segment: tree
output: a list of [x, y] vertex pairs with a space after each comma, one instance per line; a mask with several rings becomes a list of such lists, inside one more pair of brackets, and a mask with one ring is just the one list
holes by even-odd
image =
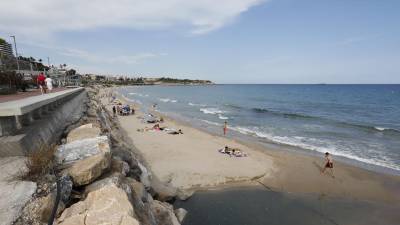
[[66, 70], [66, 75], [75, 75], [76, 74], [76, 70], [72, 69], [71, 69], [67, 71]]

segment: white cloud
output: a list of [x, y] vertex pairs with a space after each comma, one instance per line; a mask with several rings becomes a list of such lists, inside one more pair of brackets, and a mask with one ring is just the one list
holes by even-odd
[[38, 48], [46, 49], [61, 55], [74, 58], [83, 60], [83, 61], [91, 63], [106, 64], [126, 64], [128, 65], [141, 63], [147, 60], [154, 58], [162, 57], [169, 55], [166, 53], [158, 53], [148, 52], [138, 53], [130, 55], [104, 55], [97, 53], [93, 53], [82, 49], [62, 47], [56, 46], [49, 44], [37, 43], [39, 42], [22, 41], [23, 44]]
[[88, 62], [97, 63], [113, 63], [132, 64], [136, 64], [144, 61], [151, 58], [154, 58], [167, 55], [166, 53], [140, 53], [132, 55], [120, 55], [116, 56], [108, 55], [106, 56], [98, 54], [94, 54], [87, 51], [82, 50], [80, 49], [67, 48], [63, 49], [59, 49], [57, 52], [62, 55], [82, 59]]
[[161, 29], [177, 26], [189, 27], [191, 33], [197, 34], [206, 33], [219, 28], [233, 21], [237, 16], [246, 11], [251, 7], [269, 0], [152, 0], [1, 0], [0, 5], [0, 31], [7, 32], [11, 32], [23, 35], [40, 35], [47, 36], [59, 31], [65, 31], [91, 29], [102, 27], [119, 27], [137, 29]]
[[371, 34], [367, 35], [361, 36], [356, 36], [348, 37], [339, 42], [338, 41], [338, 45], [343, 45], [343, 46], [355, 44], [361, 42], [369, 41], [375, 39], [376, 39], [382, 36], [381, 34]]

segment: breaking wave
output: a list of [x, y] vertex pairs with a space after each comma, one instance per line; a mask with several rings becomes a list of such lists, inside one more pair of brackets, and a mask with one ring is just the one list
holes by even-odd
[[204, 113], [205, 114], [222, 114], [226, 112], [224, 111], [223, 111], [217, 108], [200, 108], [200, 111]]

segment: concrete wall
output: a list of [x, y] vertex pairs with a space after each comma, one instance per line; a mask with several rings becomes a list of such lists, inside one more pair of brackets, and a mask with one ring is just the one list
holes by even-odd
[[30, 120], [28, 126], [23, 126], [24, 120], [21, 120], [22, 128], [20, 128], [17, 134], [13, 135], [0, 137], [0, 157], [15, 156], [21, 156], [26, 155], [43, 145], [50, 145], [55, 143], [61, 136], [65, 128], [69, 125], [79, 120], [86, 110], [87, 108], [86, 103], [88, 99], [86, 90], [80, 92], [68, 97], [54, 107], [48, 107], [37, 114], [35, 120], [25, 119]]

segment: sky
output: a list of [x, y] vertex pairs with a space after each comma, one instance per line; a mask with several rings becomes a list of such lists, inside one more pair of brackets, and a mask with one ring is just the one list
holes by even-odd
[[11, 42], [10, 34], [16, 36], [19, 54], [47, 61], [47, 56], [54, 65], [65, 64], [81, 73], [89, 73], [154, 77], [166, 76], [179, 78], [200, 79], [207, 79], [217, 83], [400, 83], [400, 1], [396, 0], [199, 0], [87, 0], [0, 0], [0, 36]]

